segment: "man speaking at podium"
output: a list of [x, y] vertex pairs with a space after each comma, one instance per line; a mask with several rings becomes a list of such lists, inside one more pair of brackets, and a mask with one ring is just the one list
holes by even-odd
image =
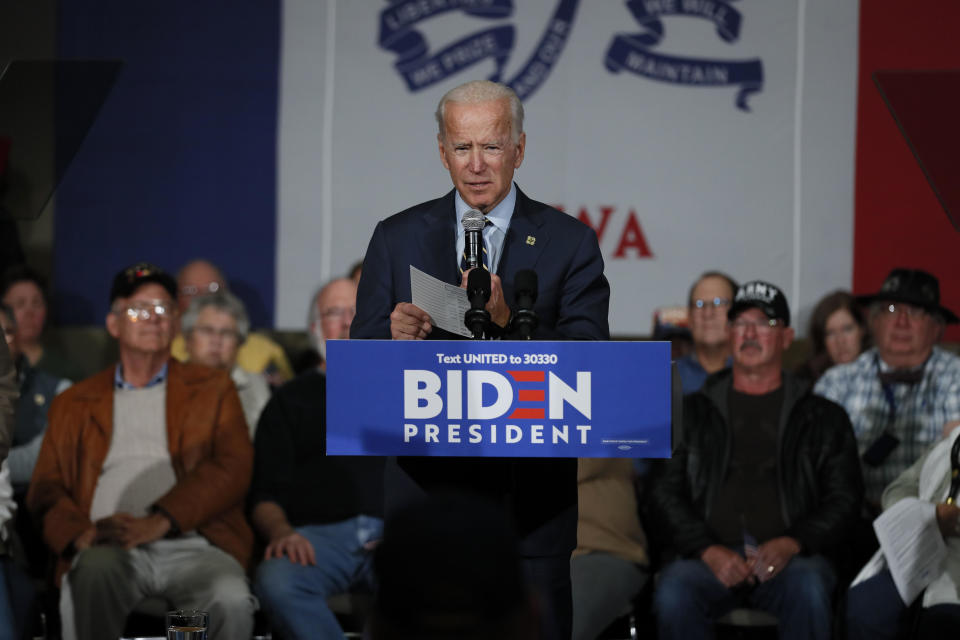
[[[429, 315], [411, 303], [410, 265], [448, 283], [465, 285], [467, 275], [460, 270], [466, 238], [459, 220], [467, 210], [477, 209], [486, 219], [482, 234], [485, 267], [491, 272], [491, 295], [486, 307], [492, 322], [509, 334], [514, 277], [519, 270], [533, 269], [538, 277], [538, 293], [534, 309], [540, 322], [531, 336], [536, 339], [608, 340], [609, 288], [595, 231], [573, 217], [527, 197], [513, 182], [513, 175], [524, 159], [523, 106], [514, 92], [506, 86], [488, 81], [473, 81], [452, 89], [441, 99], [436, 113], [441, 164], [449, 171], [455, 188], [444, 196], [407, 209], [378, 223], [366, 251], [351, 339], [460, 339], [432, 324]], [[451, 489], [485, 496], [504, 506], [517, 528], [526, 578], [540, 594], [546, 638], [570, 638], [570, 599], [569, 560], [576, 541], [576, 459], [481, 459], [404, 457], [387, 470], [387, 510], [428, 492]]]

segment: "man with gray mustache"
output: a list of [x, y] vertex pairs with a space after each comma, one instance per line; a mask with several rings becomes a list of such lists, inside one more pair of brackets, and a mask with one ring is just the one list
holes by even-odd
[[671, 459], [664, 461], [653, 483], [652, 529], [671, 544], [676, 558], [662, 570], [654, 599], [660, 640], [713, 638], [713, 621], [739, 605], [771, 611], [778, 619], [779, 637], [785, 639], [829, 639], [831, 630], [831, 600], [836, 580], [835, 571], [827, 556], [843, 539], [858, 515], [863, 493], [856, 443], [848, 417], [841, 406], [810, 393], [804, 384], [783, 369], [783, 356], [794, 337], [787, 300], [778, 286], [755, 280], [739, 287], [727, 315], [732, 347], [733, 367], [709, 376], [702, 390], [684, 398], [683, 431]]

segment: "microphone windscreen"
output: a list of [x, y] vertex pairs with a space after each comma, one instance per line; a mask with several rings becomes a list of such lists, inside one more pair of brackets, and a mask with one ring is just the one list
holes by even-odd
[[531, 304], [536, 301], [538, 289], [538, 278], [535, 271], [528, 269], [517, 271], [514, 281], [515, 296], [519, 298], [522, 296], [529, 296]]
[[464, 230], [469, 231], [473, 230], [482, 231], [486, 223], [485, 216], [479, 211], [475, 209], [470, 209], [464, 213], [461, 219], [461, 223]]

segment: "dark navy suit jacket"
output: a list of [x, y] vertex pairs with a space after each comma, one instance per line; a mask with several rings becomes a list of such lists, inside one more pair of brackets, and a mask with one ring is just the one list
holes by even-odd
[[[532, 269], [538, 274], [538, 293], [535, 309], [540, 321], [534, 339], [608, 340], [609, 286], [603, 272], [603, 261], [595, 231], [575, 218], [528, 197], [518, 189], [516, 203], [497, 270], [502, 282], [505, 299], [512, 307], [514, 275], [522, 269]], [[569, 517], [576, 500], [576, 459], [461, 458], [404, 457], [397, 462], [420, 491], [455, 489], [484, 495], [503, 504], [513, 517], [521, 538], [521, 552], [528, 556], [565, 555], [575, 546], [576, 518]], [[379, 222], [375, 229], [366, 254], [357, 299], [357, 311], [349, 332], [353, 339], [390, 339], [390, 314], [399, 302], [411, 302], [410, 265], [449, 283], [460, 284], [455, 245], [456, 218], [453, 189], [445, 196], [413, 207]], [[462, 339], [435, 327], [429, 339]], [[391, 488], [388, 483], [388, 512]], [[404, 480], [393, 478], [399, 486]]]

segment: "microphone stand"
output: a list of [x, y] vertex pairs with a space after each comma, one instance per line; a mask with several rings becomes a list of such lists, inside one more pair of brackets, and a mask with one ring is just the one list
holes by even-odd
[[491, 320], [490, 314], [485, 307], [491, 295], [491, 280], [489, 272], [482, 268], [476, 268], [469, 272], [467, 287], [467, 294], [471, 307], [465, 312], [464, 321], [466, 326], [473, 333], [473, 338], [478, 340], [483, 339]]
[[536, 273], [532, 270], [527, 269], [517, 272], [515, 279], [515, 299], [517, 307], [516, 313], [512, 321], [517, 328], [521, 339], [530, 340], [533, 332], [538, 325], [538, 317], [533, 308], [536, 301], [538, 289], [538, 279]]

